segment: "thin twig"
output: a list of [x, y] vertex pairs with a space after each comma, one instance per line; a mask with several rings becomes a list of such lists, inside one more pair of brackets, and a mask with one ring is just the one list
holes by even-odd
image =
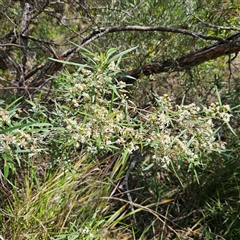
[[135, 225], [137, 225], [136, 217], [134, 213], [134, 210], [133, 201], [130, 193], [128, 181], [129, 180], [129, 176], [130, 172], [134, 169], [137, 163], [141, 158], [142, 157], [140, 152], [139, 151], [134, 151], [131, 157], [133, 159], [131, 160], [130, 165], [123, 180], [122, 185], [125, 186], [127, 197], [130, 204], [131, 211], [133, 212], [133, 220]]
[[213, 40], [221, 42], [225, 42], [226, 41], [222, 38], [217, 37], [203, 34], [201, 33], [194, 32], [184, 29], [167, 27], [159, 26], [151, 27], [153, 26], [117, 26], [115, 27], [101, 28], [93, 30], [83, 41], [82, 44], [86, 42], [89, 42], [89, 40], [95, 39], [96, 36], [100, 37], [101, 36], [110, 33], [128, 31], [144, 31], [148, 32], [152, 31], [161, 32], [166, 32], [177, 33], [187, 35], [194, 37], [200, 38], [206, 40]]
[[227, 27], [216, 25], [214, 25], [208, 22], [204, 21], [198, 17], [194, 15], [192, 16], [194, 17], [201, 23], [207, 26], [208, 27], [220, 30], [229, 30], [240, 31], [240, 30], [239, 28], [231, 27]]

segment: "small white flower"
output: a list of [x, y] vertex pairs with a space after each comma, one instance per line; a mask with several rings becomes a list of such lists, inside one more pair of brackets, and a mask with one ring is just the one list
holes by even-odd
[[79, 105], [78, 101], [75, 99], [73, 99], [72, 102], [75, 107], [78, 107]]
[[77, 83], [76, 85], [75, 83], [75, 89], [80, 90], [78, 91], [83, 91], [84, 89], [82, 84]]
[[2, 152], [2, 153], [10, 150], [10, 148], [8, 144], [2, 144], [4, 145], [0, 146], [0, 152]]
[[121, 88], [121, 89], [126, 87], [126, 83], [122, 81], [119, 81], [118, 83], [118, 87]]
[[90, 100], [90, 95], [88, 93], [84, 92], [83, 91], [82, 95], [85, 99]]
[[106, 145], [111, 145], [113, 143], [109, 140], [107, 140], [106, 143]]
[[111, 71], [115, 70], [116, 65], [114, 64], [116, 63], [112, 62], [108, 65], [109, 70], [113, 70]]
[[91, 74], [92, 72], [90, 70], [82, 68], [84, 69], [81, 70], [83, 75], [87, 76]]

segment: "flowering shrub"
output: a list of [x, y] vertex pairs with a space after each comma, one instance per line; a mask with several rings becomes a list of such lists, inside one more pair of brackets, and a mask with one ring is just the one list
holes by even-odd
[[107, 55], [100, 57], [94, 54], [95, 66], [81, 66], [78, 72], [72, 75], [65, 75], [68, 85], [65, 85], [68, 100], [67, 101], [68, 107], [76, 113], [65, 116], [66, 129], [73, 139], [76, 146], [84, 145], [87, 151], [92, 154], [96, 154], [100, 151], [115, 151], [123, 149], [127, 149], [130, 153], [138, 149], [142, 151], [148, 150], [152, 156], [150, 161], [167, 168], [172, 160], [180, 160], [187, 163], [191, 167], [204, 164], [203, 160], [205, 156], [215, 151], [220, 152], [225, 149], [225, 143], [218, 139], [217, 135], [220, 128], [213, 124], [215, 120], [224, 124], [229, 122], [231, 115], [229, 106], [218, 103], [214, 103], [207, 107], [198, 107], [194, 103], [186, 105], [175, 105], [168, 95], [160, 96], [156, 96], [156, 100], [157, 104], [150, 110], [139, 109], [136, 104], [129, 100], [125, 82], [118, 81], [118, 65]]
[[[60, 87], [55, 92], [60, 94], [54, 100], [56, 108], [49, 111], [31, 102], [31, 119], [37, 119], [34, 123], [29, 117], [21, 118], [17, 115], [22, 109], [12, 107], [0, 108], [0, 149], [2, 157], [5, 178], [7, 178], [10, 169], [15, 172], [15, 160], [20, 166], [22, 159], [19, 158], [19, 154], [27, 154], [28, 159], [38, 155], [41, 150], [41, 139], [45, 138], [45, 141], [50, 142], [56, 135], [64, 134], [68, 145], [78, 148], [82, 146], [85, 151], [91, 154], [106, 152], [126, 151], [130, 154], [138, 149], [151, 155], [150, 164], [155, 164], [167, 168], [172, 161], [186, 163], [191, 167], [204, 164], [203, 158], [214, 151], [220, 152], [225, 149], [225, 143], [219, 140], [216, 136], [220, 128], [214, 124], [215, 119], [223, 124], [228, 124], [231, 116], [229, 106], [218, 103], [213, 103], [208, 107], [198, 107], [194, 103], [187, 105], [175, 105], [168, 95], [156, 96], [156, 105], [149, 110], [140, 109], [137, 105], [129, 99], [126, 83], [119, 80], [119, 64], [122, 57], [132, 49], [116, 54], [117, 49], [111, 49], [105, 54], [97, 55], [85, 49], [81, 49], [91, 64], [87, 65], [76, 64], [79, 68], [77, 72], [73, 74], [66, 73], [56, 80]], [[44, 131], [49, 132], [54, 124], [56, 131], [46, 137]], [[42, 123], [39, 123], [39, 113], [42, 117]]]

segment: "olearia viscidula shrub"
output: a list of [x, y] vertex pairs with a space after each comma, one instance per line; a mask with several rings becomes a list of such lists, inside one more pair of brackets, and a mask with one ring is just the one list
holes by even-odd
[[[126, 87], [126, 83], [121, 81], [119, 77], [120, 71], [119, 66], [120, 60], [125, 53], [114, 56], [116, 49], [111, 49], [105, 54], [98, 55], [82, 49], [89, 61], [90, 65], [84, 65], [76, 64], [80, 68], [75, 74], [65, 74], [63, 78], [64, 84], [61, 85], [60, 96], [64, 97], [67, 107], [72, 111], [64, 115], [66, 126], [66, 131], [72, 136], [72, 140], [77, 147], [83, 146], [88, 153], [92, 154], [96, 154], [102, 151], [109, 152], [113, 152], [121, 150], [128, 150], [130, 154], [138, 149], [143, 152], [147, 149], [151, 154], [150, 162], [161, 166], [167, 168], [171, 162], [177, 162], [181, 161], [188, 164], [189, 168], [193, 168], [205, 164], [204, 159], [208, 159], [209, 154], [216, 152], [221, 152], [225, 150], [225, 144], [218, 136], [219, 131], [224, 124], [229, 125], [231, 108], [227, 105], [223, 105], [219, 98], [219, 102], [213, 103], [208, 107], [204, 106], [196, 106], [194, 103], [186, 105], [176, 105], [168, 95], [160, 96], [156, 96], [156, 104], [149, 110], [139, 109], [136, 103], [129, 99], [129, 93]], [[65, 96], [61, 95], [65, 91]]]
[[[116, 54], [117, 49], [109, 49], [106, 53], [96, 54], [82, 48], [80, 49], [89, 63], [85, 65], [68, 63], [80, 67], [74, 74], [65, 73], [55, 79], [54, 107], [43, 106], [38, 102], [29, 102], [31, 106], [24, 118], [21, 114], [22, 109], [18, 107], [18, 100], [10, 105], [5, 105], [1, 101], [0, 112], [0, 131], [1, 175], [7, 180], [10, 170], [16, 173], [16, 166], [20, 166], [23, 161], [30, 161], [42, 153], [53, 152], [50, 142], [58, 136], [64, 136], [64, 143], [59, 142], [59, 147], [67, 148], [72, 146], [77, 150], [80, 146], [87, 153], [93, 155], [101, 152], [110, 153], [126, 151], [130, 154], [136, 150], [149, 152], [151, 156], [147, 164], [156, 165], [166, 168], [173, 162], [179, 163], [183, 162], [191, 168], [206, 164], [205, 160], [211, 153], [224, 151], [226, 145], [217, 136], [223, 124], [229, 125], [231, 108], [227, 105], [222, 105], [221, 101], [212, 104], [208, 107], [204, 106], [197, 106], [193, 103], [186, 105], [177, 105], [173, 103], [168, 95], [156, 96], [156, 104], [149, 110], [140, 109], [136, 102], [130, 99], [126, 83], [120, 80], [121, 73], [119, 65], [123, 56], [135, 48]], [[56, 161], [61, 161], [61, 154]]]

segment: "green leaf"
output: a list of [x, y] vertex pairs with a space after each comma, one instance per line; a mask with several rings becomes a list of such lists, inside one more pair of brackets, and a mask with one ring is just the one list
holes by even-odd
[[9, 165], [8, 164], [4, 166], [4, 179], [6, 180], [8, 178], [9, 174]]
[[70, 43], [82, 50], [82, 52], [89, 54], [88, 55], [93, 57], [97, 55], [86, 48], [83, 47], [71, 41], [69, 41]]
[[237, 135], [229, 123], [228, 122], [226, 123], [231, 132], [236, 136], [237, 136]]
[[115, 48], [111, 48], [107, 50], [109, 51], [106, 52], [106, 61], [110, 60], [109, 61], [109, 62], [113, 61], [109, 58], [119, 49]]
[[215, 87], [218, 99], [219, 104], [222, 108], [222, 104], [220, 94], [218, 90], [217, 86]]
[[52, 58], [49, 58], [49, 60], [50, 60], [61, 63], [69, 65], [77, 66], [81, 68], [87, 68], [85, 67], [89, 68], [93, 68], [91, 66], [84, 64], [83, 64], [72, 62], [61, 60], [56, 59]]
[[152, 168], [152, 167], [156, 164], [152, 163], [150, 164], [141, 171], [147, 171]]
[[106, 117], [106, 120], [112, 119], [113, 118], [119, 114], [121, 112], [119, 111], [115, 112], [114, 112], [110, 114]]
[[68, 236], [68, 240], [72, 240], [79, 239], [79, 234], [77, 233], [75, 234], [70, 234], [72, 235]]
[[7, 111], [10, 107], [15, 106], [16, 108], [15, 104], [20, 101], [23, 97], [19, 97], [19, 98], [12, 102], [11, 101], [11, 105], [10, 103], [6, 108]]
[[118, 92], [117, 89], [118, 88], [114, 85], [112, 85], [111, 88], [116, 95], [117, 97], [121, 98], [121, 97]]
[[108, 60], [112, 62], [113, 61], [119, 60], [118, 61], [118, 62], [117, 66], [121, 60], [122, 57], [126, 54], [136, 49], [137, 47], [138, 46], [131, 48], [121, 52], [110, 59]]
[[52, 125], [48, 123], [44, 123], [30, 122], [31, 123], [27, 123], [18, 125], [2, 130], [0, 133], [1, 134], [8, 132], [11, 132], [16, 129], [22, 129], [29, 126], [35, 126], [39, 127], [46, 126], [52, 126]]

